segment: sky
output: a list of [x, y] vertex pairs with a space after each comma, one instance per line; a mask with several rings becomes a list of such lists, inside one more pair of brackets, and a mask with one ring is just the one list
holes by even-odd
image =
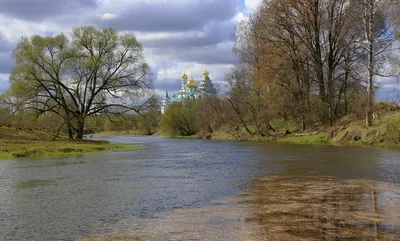
[[30, 36], [37, 34], [44, 36], [52, 36], [62, 33], [69, 35], [73, 27], [90, 25], [98, 28], [113, 27], [122, 33], [127, 32], [134, 33], [143, 46], [146, 59], [152, 70], [153, 83], [157, 93], [161, 95], [167, 88], [170, 92], [179, 91], [181, 84], [181, 76], [184, 71], [196, 80], [200, 80], [205, 69], [210, 72], [210, 78], [224, 89], [224, 76], [229, 72], [235, 61], [232, 50], [235, 33], [235, 24], [256, 8], [260, 0], [0, 0], [0, 94], [9, 88], [9, 74], [14, 64], [12, 52], [21, 36]]
[[[9, 88], [9, 74], [14, 64], [12, 53], [18, 40], [23, 36], [30, 36], [37, 34], [44, 36], [53, 36], [60, 33], [69, 35], [73, 27], [91, 25], [99, 28], [112, 27], [123, 33], [127, 32], [134, 33], [143, 46], [146, 59], [152, 70], [153, 81], [156, 92], [161, 95], [168, 89], [170, 93], [179, 91], [181, 84], [181, 76], [184, 71], [196, 80], [200, 80], [205, 69], [210, 72], [210, 78], [224, 90], [224, 77], [231, 69], [235, 61], [232, 50], [235, 33], [235, 24], [256, 9], [261, 0], [0, 0], [0, 94]], [[380, 81], [380, 86], [385, 88], [377, 93], [378, 99], [385, 99], [393, 87], [394, 79]]]

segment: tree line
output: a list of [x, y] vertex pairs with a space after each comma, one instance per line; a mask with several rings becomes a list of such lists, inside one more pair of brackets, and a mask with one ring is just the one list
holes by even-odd
[[[116, 115], [106, 114], [100, 114], [95, 116], [91, 116], [85, 119], [85, 125], [84, 134], [91, 136], [92, 134], [102, 132], [109, 132], [126, 133], [140, 135], [153, 135], [159, 130], [160, 114], [159, 112], [153, 112], [140, 115], [134, 114], [120, 114]], [[32, 110], [28, 110], [21, 112], [12, 113], [5, 108], [0, 108], [0, 128], [5, 127], [11, 129], [8, 131], [15, 131], [22, 130], [35, 136], [43, 134], [44, 139], [49, 139], [54, 140], [58, 138], [63, 138], [69, 131], [67, 126], [63, 124], [64, 122], [63, 118], [56, 114], [50, 113], [38, 115], [36, 111]]]
[[[238, 24], [234, 49], [238, 62], [226, 77], [228, 93], [213, 97], [195, 104], [180, 104], [180, 114], [176, 105], [162, 117], [168, 121], [162, 123], [163, 128], [184, 134], [196, 132], [212, 133], [223, 126], [232, 133], [239, 129], [252, 136], [268, 136], [276, 134], [282, 126], [297, 126], [291, 129], [304, 131], [319, 126], [334, 126], [341, 117], [351, 114], [357, 118], [364, 118], [366, 127], [373, 125], [375, 98], [379, 78], [398, 76], [398, 48], [399, 44], [398, 23], [399, 4], [397, 1], [381, 0], [264, 0], [256, 12]], [[192, 123], [194, 131], [183, 131], [186, 123]], [[176, 119], [182, 122], [179, 128]], [[192, 112], [190, 119], [187, 112]], [[195, 105], [195, 109], [187, 107]]]

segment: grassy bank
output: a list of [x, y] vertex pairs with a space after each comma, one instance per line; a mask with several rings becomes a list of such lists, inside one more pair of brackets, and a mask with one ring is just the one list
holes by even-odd
[[184, 137], [178, 136], [174, 138], [180, 138], [191, 139], [195, 138], [219, 140], [246, 140], [263, 141], [274, 140], [283, 143], [306, 144], [319, 144], [346, 145], [369, 146], [393, 149], [400, 149], [400, 111], [381, 111], [371, 127], [367, 128], [364, 120], [359, 119], [351, 115], [345, 116], [337, 121], [335, 125], [331, 127], [321, 125], [310, 126], [306, 132], [301, 132], [292, 126], [287, 124], [281, 128], [278, 124], [274, 128], [279, 131], [268, 133], [271, 134], [263, 137], [256, 135], [251, 135], [243, 130], [239, 130], [233, 131], [226, 127], [211, 133], [204, 135], [199, 134], [194, 136]]
[[301, 135], [295, 135], [283, 137], [278, 139], [278, 142], [294, 143], [301, 144], [333, 144], [348, 145], [371, 146], [383, 148], [389, 148], [400, 149], [400, 112], [386, 112], [374, 121], [374, 125], [369, 128], [365, 127], [365, 122], [362, 120], [352, 120], [348, 117], [344, 117], [338, 124], [332, 127], [323, 129], [316, 133]]
[[29, 157], [52, 156], [60, 156], [73, 155], [100, 151], [123, 150], [130, 150], [139, 148], [140, 146], [136, 145], [112, 144], [106, 141], [95, 141], [91, 140], [73, 141], [67, 140], [63, 137], [56, 140], [51, 139], [55, 136], [51, 133], [44, 131], [28, 129], [18, 129], [6, 127], [0, 127], [0, 159], [5, 159], [19, 157]]
[[168, 136], [172, 138], [183, 139], [203, 139], [197, 135], [191, 135], [189, 136]]
[[106, 131], [95, 133], [94, 132], [93, 136], [108, 136], [125, 135], [146, 135], [143, 133], [139, 132], [135, 130], [124, 130], [122, 131]]
[[329, 144], [331, 141], [328, 133], [320, 133], [316, 134], [305, 135], [295, 136], [283, 137], [279, 139], [278, 138], [278, 142], [285, 143], [304, 144]]
[[129, 145], [119, 144], [111, 144], [105, 141], [61, 141], [63, 140], [55, 141], [48, 141], [26, 140], [5, 140], [0, 139], [0, 159], [18, 157], [28, 157], [51, 156], [61, 156], [81, 154], [85, 153], [101, 151], [120, 150], [130, 150], [139, 148], [140, 146]]

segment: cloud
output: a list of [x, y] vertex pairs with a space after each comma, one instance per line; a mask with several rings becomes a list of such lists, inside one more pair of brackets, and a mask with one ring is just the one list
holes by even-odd
[[229, 41], [233, 41], [235, 33], [235, 22], [232, 18], [230, 20], [222, 22], [211, 23], [205, 26], [200, 30], [196, 31], [182, 32], [173, 34], [155, 35], [151, 38], [144, 39], [142, 44], [146, 47], [157, 48], [180, 47], [178, 48], [199, 47], [213, 45], [223, 42]]
[[399, 81], [400, 79], [399, 79], [396, 77], [380, 77], [376, 78], [376, 80], [377, 84], [381, 87], [387, 87], [396, 85]]
[[254, 12], [256, 10], [263, 0], [244, 0], [245, 4], [246, 7], [249, 12]]
[[[147, 56], [151, 56], [151, 60], [157, 59], [162, 60], [170, 60], [211, 65], [216, 64], [231, 64], [235, 62], [235, 59], [232, 53], [233, 41], [235, 33], [235, 26], [237, 15], [229, 20], [222, 22], [209, 24], [200, 31], [181, 32], [167, 33], [169, 32], [155, 33], [137, 33], [140, 42], [142, 42]], [[159, 63], [152, 61], [152, 67], [156, 67]]]
[[81, 12], [87, 9], [91, 9], [96, 8], [97, 4], [96, 0], [0, 0], [0, 13], [12, 18], [16, 18], [31, 21], [42, 21], [49, 18], [58, 16], [62, 14], [68, 14]]
[[235, 15], [237, 7], [237, 0], [198, 0], [184, 1], [180, 0], [170, 1], [139, 1], [133, 2], [127, 6], [120, 12], [109, 12], [114, 9], [106, 9], [102, 14], [113, 15], [113, 18], [105, 18], [98, 14], [92, 19], [93, 23], [101, 27], [112, 27], [122, 31], [134, 31], [149, 32], [166, 31], [171, 32], [188, 31], [202, 28], [207, 22], [214, 21], [223, 21], [231, 19]]
[[146, 60], [152, 68], [154, 83], [157, 92], [167, 89], [175, 90], [180, 88], [180, 76], [184, 70], [193, 72], [197, 79], [202, 78], [201, 74], [206, 67], [211, 73], [211, 77], [222, 81], [224, 76], [235, 61], [231, 50], [235, 32], [235, 24], [239, 16], [243, 16], [238, 10], [240, 1], [243, 9], [243, 0], [71, 0], [0, 0], [0, 63], [0, 76], [2, 74], [0, 93], [8, 87], [8, 75], [14, 62], [11, 54], [20, 36], [30, 36], [37, 34], [44, 36], [51, 36], [62, 32], [68, 36], [74, 26], [93, 25], [99, 28], [108, 27], [113, 27], [122, 32], [134, 33], [143, 45]]
[[203, 48], [196, 48], [188, 49], [187, 51], [183, 51], [178, 54], [177, 57], [179, 60], [187, 62], [192, 62], [209, 65], [220, 64], [235, 64], [235, 59], [232, 53], [232, 48], [233, 44], [230, 42], [226, 42], [228, 43], [223, 43], [212, 46], [208, 46]]
[[8, 78], [9, 80], [9, 75], [7, 74], [0, 74], [0, 94], [6, 91], [9, 87], [9, 83]]
[[14, 45], [8, 40], [4, 34], [5, 33], [0, 32], [0, 53], [4, 52], [8, 52], [13, 49]]
[[235, 59], [232, 53], [232, 48], [233, 44], [231, 42], [228, 42], [215, 45], [196, 48], [195, 47], [183, 49], [179, 48], [152, 49], [147, 50], [149, 53], [156, 54], [164, 58], [168, 58], [168, 56], [174, 60], [183, 62], [203, 64], [205, 65], [224, 64], [231, 64], [235, 63]]
[[0, 74], [6, 74], [10, 73], [14, 65], [14, 61], [12, 58], [12, 54], [11, 52], [8, 52], [4, 53], [0, 53]]
[[171, 79], [166, 79], [158, 80], [157, 83], [157, 89], [161, 91], [163, 91], [168, 90], [170, 94], [171, 93], [178, 93], [181, 88], [181, 80], [178, 78], [175, 78]]
[[395, 102], [399, 103], [400, 101], [400, 90], [398, 86], [387, 86], [382, 88], [381, 88], [376, 92], [375, 97], [376, 100], [381, 101]]
[[[15, 44], [11, 43], [5, 36], [1, 31], [0, 34], [0, 74], [6, 74], [10, 73], [14, 63], [14, 61], [12, 58], [12, 51], [15, 46]], [[4, 83], [1, 83], [3, 87], [4, 87]]]
[[37, 34], [44, 36], [51, 36], [63, 32], [68, 35], [72, 28], [70, 26], [66, 27], [57, 23], [53, 21], [47, 22], [40, 22], [30, 21], [14, 18], [9, 18], [4, 16], [0, 14], [0, 29], [0, 33], [6, 41], [7, 41], [14, 47], [16, 43], [23, 35], [28, 37]]

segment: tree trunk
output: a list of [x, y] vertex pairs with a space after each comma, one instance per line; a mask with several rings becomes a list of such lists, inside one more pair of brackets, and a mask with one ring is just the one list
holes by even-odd
[[306, 130], [306, 126], [305, 119], [303, 114], [301, 114], [300, 119], [302, 131], [305, 131]]
[[250, 131], [250, 130], [247, 125], [245, 121], [242, 117], [241, 113], [238, 108], [236, 108], [234, 104], [230, 98], [227, 98], [227, 99], [231, 105], [239, 119], [245, 129], [250, 135], [254, 135], [254, 133]]
[[344, 110], [346, 115], [348, 114], [348, 100], [347, 91], [348, 83], [349, 71], [350, 73], [349, 69], [348, 65], [349, 65], [348, 61], [346, 59], [346, 68], [344, 80], [343, 89], [344, 106]]
[[374, 66], [373, 55], [374, 55], [372, 31], [372, 27], [374, 16], [374, 11], [373, 0], [369, 0], [368, 3], [367, 12], [365, 15], [367, 16], [367, 20], [365, 21], [366, 27], [366, 31], [365, 35], [368, 46], [368, 67], [367, 65], [368, 73], [367, 98], [366, 113], [366, 126], [368, 127], [372, 126], [373, 112], [373, 84]]
[[78, 121], [78, 126], [76, 130], [77, 136], [76, 134], [76, 138], [77, 140], [81, 140], [83, 139], [84, 131], [84, 120], [80, 119]]
[[67, 126], [68, 132], [68, 137], [71, 141], [72, 140], [74, 139], [73, 134], [71, 120], [67, 112], [66, 115], [65, 121]]
[[325, 87], [324, 64], [322, 58], [322, 49], [320, 37], [321, 36], [320, 29], [319, 6], [319, 2], [320, 1], [316, 0], [312, 9], [313, 13], [313, 23], [314, 37], [313, 35], [314, 41], [314, 49], [312, 58], [314, 62], [315, 66], [315, 72], [317, 80], [319, 91], [319, 96], [321, 101], [324, 105], [323, 109], [324, 111], [324, 122], [329, 116], [329, 112], [328, 108], [329, 104]]
[[73, 135], [72, 128], [70, 122], [67, 123], [68, 133], [68, 137], [71, 141], [73, 139]]
[[367, 95], [367, 99], [366, 114], [366, 125], [367, 127], [371, 127], [372, 126], [373, 114], [373, 89], [372, 76], [370, 73], [368, 79]]
[[372, 126], [373, 112], [373, 68], [374, 70], [373, 61], [373, 49], [372, 42], [369, 38], [368, 43], [368, 76], [367, 95], [366, 115], [366, 124], [367, 128]]
[[68, 138], [71, 140], [73, 140], [73, 134], [72, 129], [69, 125], [68, 130]]

